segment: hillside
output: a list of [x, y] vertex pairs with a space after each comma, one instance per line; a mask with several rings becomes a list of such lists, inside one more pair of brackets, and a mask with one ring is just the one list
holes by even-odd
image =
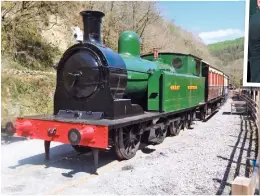
[[237, 38], [239, 39], [225, 41], [212, 44], [209, 44], [208, 46], [212, 54], [212, 55], [216, 57], [222, 61], [223, 68], [230, 76], [230, 78], [232, 83], [238, 86], [240, 85], [240, 79], [242, 78], [243, 74], [243, 69], [244, 49], [244, 38]]
[[3, 2], [1, 5], [2, 13], [1, 42], [2, 40], [1, 51], [2, 57], [1, 61], [2, 69], [2, 117], [3, 123], [12, 116], [42, 114], [52, 113], [53, 94], [55, 87], [55, 73], [52, 67], [53, 64], [57, 63], [64, 51], [73, 44], [73, 36], [71, 28], [77, 26], [83, 29], [82, 19], [79, 13], [83, 10], [98, 10], [105, 13], [102, 25], [102, 40], [105, 45], [117, 51], [117, 43], [120, 33], [126, 30], [131, 30], [138, 33], [142, 41], [142, 46], [141, 50], [142, 54], [152, 52], [155, 46], [161, 51], [189, 53], [200, 57], [217, 67], [221, 68], [222, 62], [216, 57], [211, 54], [207, 46], [205, 45], [191, 33], [174, 24], [173, 22], [165, 20], [156, 6], [156, 2], [95, 2], [66, 2], [32, 1], [22, 2], [17, 1], [15, 2]]
[[4, 2], [2, 5], [2, 46], [1, 51], [3, 56], [9, 56], [23, 66], [32, 69], [47, 69], [60, 58], [60, 56], [67, 48], [73, 44], [73, 36], [71, 27], [78, 26], [83, 30], [82, 18], [79, 13], [83, 10], [98, 10], [105, 13], [102, 25], [102, 40], [105, 45], [117, 51], [117, 43], [120, 33], [126, 30], [131, 30], [137, 32], [142, 41], [142, 53], [147, 53], [152, 51], [155, 46], [161, 51], [190, 53], [196, 55], [217, 66], [221, 66], [220, 61], [212, 56], [206, 46], [193, 36], [193, 34], [186, 31], [171, 22], [164, 19], [156, 6], [156, 2]]

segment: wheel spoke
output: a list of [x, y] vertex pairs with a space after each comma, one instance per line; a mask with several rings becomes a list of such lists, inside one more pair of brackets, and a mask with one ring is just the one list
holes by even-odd
[[118, 138], [114, 141], [116, 141], [116, 146], [115, 144], [116, 150], [116, 151], [120, 159], [131, 159], [134, 155], [135, 157], [136, 152], [139, 148], [141, 137], [142, 134], [141, 134], [139, 130], [137, 130], [135, 129], [140, 127], [138, 126], [133, 126], [129, 127], [125, 127], [120, 129], [116, 132], [116, 137]]
[[129, 154], [129, 146], [127, 146], [126, 149], [127, 154]]
[[131, 144], [129, 140], [127, 140], [127, 142], [125, 146], [126, 148], [130, 146]]

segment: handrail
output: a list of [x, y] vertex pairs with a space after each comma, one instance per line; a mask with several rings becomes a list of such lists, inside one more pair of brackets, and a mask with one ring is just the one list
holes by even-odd
[[[259, 167], [260, 163], [260, 89], [258, 88], [244, 88], [238, 93], [240, 100], [241, 98], [244, 102], [245, 100], [247, 104], [248, 111], [255, 121], [257, 127], [258, 141], [258, 153], [256, 163], [255, 167], [254, 165], [252, 176], [249, 178], [243, 177], [239, 177], [239, 176], [235, 178], [232, 184], [232, 195], [254, 195], [256, 187], [257, 179], [258, 181], [258, 189], [260, 189], [260, 171]], [[257, 91], [257, 96], [256, 94]]]

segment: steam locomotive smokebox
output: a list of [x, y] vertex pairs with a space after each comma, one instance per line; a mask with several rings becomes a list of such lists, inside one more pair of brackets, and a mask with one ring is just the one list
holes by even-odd
[[125, 62], [120, 55], [113, 51], [113, 50], [102, 45], [101, 36], [101, 24], [104, 13], [96, 11], [83, 11], [81, 14], [83, 18], [84, 26], [84, 41], [69, 48], [63, 55], [57, 67], [57, 83], [54, 98], [54, 114], [56, 115], [61, 110], [85, 111], [98, 112], [105, 118], [113, 119], [125, 117], [144, 113], [141, 107], [137, 105], [132, 105], [130, 99], [122, 99], [127, 85], [127, 74]]

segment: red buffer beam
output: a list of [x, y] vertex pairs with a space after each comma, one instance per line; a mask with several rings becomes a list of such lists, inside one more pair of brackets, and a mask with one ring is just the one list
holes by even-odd
[[108, 147], [108, 127], [104, 126], [99, 126], [86, 124], [62, 122], [54, 121], [43, 120], [29, 119], [18, 118], [15, 123], [16, 130], [17, 136], [28, 137], [34, 139], [41, 139], [47, 141], [54, 141], [68, 144], [86, 146], [97, 148], [104, 148], [104, 149]]

